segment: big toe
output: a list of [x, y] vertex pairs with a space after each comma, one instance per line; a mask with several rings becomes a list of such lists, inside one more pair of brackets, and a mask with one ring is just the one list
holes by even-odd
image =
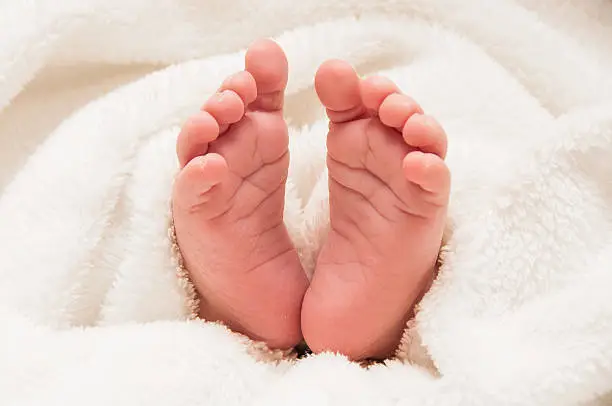
[[283, 107], [284, 93], [288, 78], [288, 62], [285, 54], [281, 47], [274, 41], [266, 39], [262, 39], [255, 42], [248, 48], [245, 58], [245, 65], [246, 71], [250, 73], [255, 80], [257, 88], [257, 98], [250, 107], [255, 109], [266, 110], [279, 110]]
[[326, 107], [328, 115], [331, 121], [336, 122], [342, 122], [352, 120], [362, 115], [365, 111], [361, 98], [360, 87], [360, 80], [357, 74], [351, 65], [344, 61], [340, 60], [330, 60], [323, 63], [318, 70], [315, 76], [315, 88], [318, 96], [322, 104]]

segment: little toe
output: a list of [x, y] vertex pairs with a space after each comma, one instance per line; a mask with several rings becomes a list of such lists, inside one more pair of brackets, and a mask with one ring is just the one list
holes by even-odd
[[405, 142], [410, 146], [418, 149], [424, 152], [434, 154], [443, 159], [446, 157], [447, 149], [447, 137], [445, 131], [437, 121], [431, 116], [419, 114], [414, 114], [405, 123], [402, 130], [402, 134]]
[[273, 41], [266, 39], [255, 41], [248, 49], [245, 56], [245, 65], [246, 71], [250, 73], [256, 82], [257, 92], [257, 96], [255, 100], [249, 107], [256, 110], [276, 111], [282, 109], [284, 100], [284, 92], [288, 78], [288, 62], [285, 54], [280, 46]]
[[318, 70], [315, 76], [315, 88], [318, 96], [322, 104], [326, 107], [328, 116], [331, 121], [336, 123], [340, 123], [356, 119], [363, 115], [366, 111], [361, 99], [360, 88], [360, 80], [357, 74], [351, 65], [344, 61], [338, 60], [330, 60], [323, 63]]
[[243, 102], [247, 106], [256, 100], [257, 96], [257, 87], [254, 77], [247, 71], [241, 71], [230, 76], [223, 82], [219, 90], [219, 91], [230, 90], [239, 95]]
[[219, 134], [219, 126], [216, 120], [207, 112], [200, 112], [189, 118], [182, 128], [178, 136], [176, 148], [181, 169], [190, 161], [197, 156], [207, 153], [209, 143], [217, 138]]
[[229, 172], [227, 163], [222, 156], [214, 153], [210, 153], [202, 156], [198, 156], [188, 162], [178, 175], [174, 187], [174, 197], [173, 204], [174, 208], [192, 212], [201, 208], [203, 204], [209, 201], [209, 196], [207, 193], [216, 185], [222, 182], [225, 177]]
[[203, 110], [209, 113], [215, 118], [220, 127], [220, 132], [222, 133], [227, 129], [229, 125], [238, 122], [243, 116], [245, 111], [245, 107], [241, 97], [235, 92], [231, 90], [223, 90], [210, 97], [203, 107]]
[[415, 114], [423, 114], [423, 111], [416, 101], [410, 97], [399, 93], [392, 93], [386, 97], [380, 105], [378, 112], [380, 121], [386, 126], [398, 129], [401, 131], [409, 118]]
[[430, 202], [434, 203], [439, 206], [445, 206], [448, 202], [450, 187], [450, 172], [444, 161], [438, 156], [434, 154], [418, 151], [414, 151], [407, 154], [403, 161], [403, 166], [404, 174], [407, 180], [417, 185], [422, 189], [431, 194]]
[[400, 93], [399, 89], [393, 81], [383, 76], [371, 76], [361, 81], [360, 85], [361, 97], [366, 108], [374, 112], [378, 112], [384, 100], [390, 95], [396, 93]]

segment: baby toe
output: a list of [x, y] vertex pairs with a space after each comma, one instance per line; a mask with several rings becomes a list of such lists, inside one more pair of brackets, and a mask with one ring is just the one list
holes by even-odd
[[423, 110], [415, 100], [408, 96], [398, 93], [392, 93], [384, 99], [379, 108], [379, 118], [382, 123], [389, 127], [395, 128], [401, 131], [408, 119], [415, 114], [422, 114]]
[[282, 109], [284, 100], [284, 92], [288, 79], [288, 62], [285, 54], [281, 47], [273, 41], [266, 39], [262, 39], [257, 41], [250, 46], [245, 55], [245, 68], [252, 76], [256, 83], [257, 90], [256, 99], [252, 104], [251, 108], [258, 110], [271, 111], [277, 111]]
[[330, 60], [323, 63], [316, 72], [315, 79], [315, 88], [318, 96], [321, 102], [326, 108], [329, 119], [333, 122], [340, 123], [356, 119], [366, 112], [361, 100], [359, 83], [360, 81], [358, 75], [350, 64], [341, 60]]
[[384, 100], [390, 95], [394, 93], [400, 93], [399, 89], [395, 83], [389, 79], [383, 76], [372, 76], [362, 80], [360, 84], [361, 96], [365, 107], [377, 113]]
[[222, 129], [222, 133], [225, 128], [229, 125], [238, 122], [243, 116], [245, 111], [245, 107], [241, 97], [235, 92], [231, 90], [225, 90], [211, 96], [202, 109], [214, 117]]
[[450, 172], [444, 161], [438, 156], [434, 154], [416, 151], [407, 154], [403, 161], [403, 168], [404, 174], [407, 180], [417, 185], [426, 192], [431, 194], [431, 202], [441, 206], [447, 205], [450, 188]]
[[176, 148], [179, 161], [181, 168], [197, 156], [207, 153], [209, 143], [217, 138], [219, 134], [219, 126], [216, 120], [207, 112], [200, 112], [189, 118], [182, 128], [178, 136]]
[[255, 101], [257, 97], [257, 86], [254, 78], [250, 72], [246, 71], [241, 71], [230, 76], [223, 82], [219, 90], [221, 91], [226, 90], [230, 90], [239, 95], [245, 105], [248, 105]]
[[447, 137], [445, 131], [437, 121], [431, 116], [420, 114], [414, 114], [405, 123], [402, 130], [402, 134], [405, 142], [410, 146], [424, 152], [434, 154], [443, 159], [446, 157], [447, 149]]
[[223, 157], [217, 154], [212, 153], [201, 156], [198, 156], [190, 161], [186, 165], [177, 176], [174, 186], [173, 201], [173, 210], [180, 210], [192, 212], [202, 208], [202, 205], [208, 202], [210, 197], [208, 193], [213, 187], [223, 181], [228, 172], [228, 168], [227, 163]]

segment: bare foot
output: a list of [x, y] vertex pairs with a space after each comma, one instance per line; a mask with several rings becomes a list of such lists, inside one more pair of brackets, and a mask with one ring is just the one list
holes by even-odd
[[282, 115], [284, 91], [287, 80], [287, 60], [279, 46], [272, 41], [262, 40], [253, 44], [246, 53], [246, 70], [229, 77], [223, 84], [218, 93], [209, 99], [201, 111], [186, 123], [178, 138], [177, 151], [182, 169], [176, 180], [173, 196], [173, 214], [178, 242], [187, 268], [202, 299], [200, 310], [202, 318], [211, 321], [221, 321], [233, 330], [266, 343], [272, 348], [291, 348], [301, 340], [300, 308], [308, 282], [283, 222], [285, 187], [289, 161], [287, 128]]
[[425, 115], [415, 101], [401, 93], [390, 80], [380, 77], [360, 80], [350, 65], [341, 61], [328, 61], [320, 67], [315, 79], [316, 90], [327, 111], [331, 123], [327, 140], [331, 229], [327, 240], [320, 254], [313, 279], [304, 299], [302, 314], [302, 328], [306, 341], [314, 352], [328, 351], [339, 352], [355, 360], [389, 357], [397, 347], [407, 320], [416, 302], [431, 280], [444, 229], [450, 186], [450, 174], [443, 160], [446, 152], [446, 135], [434, 119]]

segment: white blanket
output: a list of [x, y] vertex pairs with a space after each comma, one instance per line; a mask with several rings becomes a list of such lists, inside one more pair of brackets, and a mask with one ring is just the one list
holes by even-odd
[[[0, 405], [396, 405], [553, 405], [612, 404], [612, 99], [612, 3], [606, 0], [279, 0], [259, 1], [247, 0], [0, 0]], [[241, 68], [244, 47], [262, 35], [276, 38], [287, 51], [291, 69], [286, 112], [291, 129], [292, 161], [286, 220], [309, 272], [327, 223], [324, 142], [326, 122], [311, 85], [316, 66], [327, 58], [346, 58], [363, 74], [383, 73], [394, 79], [444, 125], [449, 135], [449, 162], [454, 178], [448, 237], [439, 276], [409, 324], [399, 359], [365, 369], [329, 353], [299, 361], [258, 362], [249, 353], [250, 342], [219, 326], [191, 320], [187, 288], [177, 277], [168, 233], [170, 188], [177, 168], [173, 145], [180, 125], [214, 91], [223, 77]]]

